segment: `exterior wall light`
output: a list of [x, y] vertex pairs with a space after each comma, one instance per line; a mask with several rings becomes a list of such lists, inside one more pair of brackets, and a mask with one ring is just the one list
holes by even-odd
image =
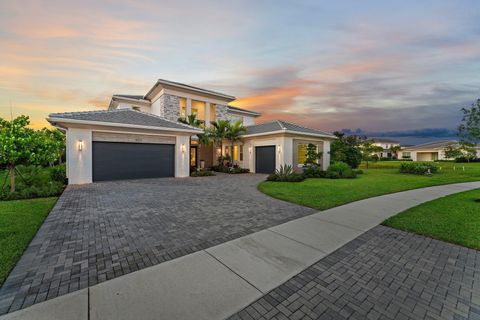
[[281, 151], [281, 147], [282, 146], [278, 145], [278, 152], [280, 155]]
[[250, 147], [248, 148], [249, 154], [252, 154], [252, 147]]
[[78, 144], [77, 142], [78, 147], [78, 151], [82, 151], [83, 149], [83, 143], [84, 145], [83, 140], [78, 140]]
[[182, 144], [181, 147], [181, 151], [183, 155], [185, 152], [185, 144]]

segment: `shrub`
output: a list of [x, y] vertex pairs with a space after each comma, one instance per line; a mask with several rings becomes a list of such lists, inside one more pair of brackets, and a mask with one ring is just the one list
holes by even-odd
[[42, 183], [42, 179], [41, 174], [42, 168], [41, 166], [29, 165], [30, 166], [19, 165], [17, 167], [19, 174], [20, 177], [18, 185], [21, 186], [23, 182], [25, 186], [29, 187], [33, 185], [37, 185]]
[[316, 165], [307, 165], [303, 167], [303, 174], [305, 177], [306, 178], [324, 178], [326, 174], [326, 172], [322, 170], [320, 166]]
[[357, 175], [362, 174], [364, 173], [362, 169], [356, 169], [352, 171]]
[[235, 174], [249, 173], [250, 172], [249, 169], [245, 168], [237, 167], [233, 167], [231, 171], [230, 172], [230, 173]]
[[405, 162], [400, 164], [400, 169], [399, 169], [401, 173], [405, 173], [421, 175], [432, 174], [437, 172], [438, 171], [438, 167], [435, 163], [415, 162]]
[[462, 156], [463, 157], [459, 157], [455, 159], [455, 162], [460, 163], [478, 162], [480, 162], [480, 158], [475, 158], [473, 159]]
[[214, 172], [213, 172], [209, 170], [198, 170], [200, 171], [195, 171], [191, 173], [191, 177], [200, 177], [209, 176], [213, 176], [215, 175]]
[[327, 170], [326, 173], [326, 177], [329, 178], [333, 179], [340, 178], [355, 178], [356, 176], [355, 172], [352, 169], [347, 163], [341, 162], [336, 162], [332, 164], [331, 164]]
[[278, 168], [274, 174], [269, 175], [267, 178], [268, 181], [283, 182], [299, 182], [304, 180], [305, 176], [304, 175], [299, 173], [295, 173], [291, 165], [281, 165], [279, 170]]
[[63, 164], [51, 168], [50, 171], [50, 176], [53, 181], [56, 181], [61, 182], [65, 184], [67, 183], [66, 168], [67, 167]]

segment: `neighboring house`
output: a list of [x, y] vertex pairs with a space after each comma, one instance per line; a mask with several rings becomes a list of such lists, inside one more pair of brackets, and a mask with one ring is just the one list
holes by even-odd
[[[47, 121], [66, 132], [67, 158], [67, 174], [70, 184], [90, 183], [96, 181], [141, 178], [164, 177], [187, 177], [192, 168], [209, 167], [216, 164], [220, 154], [230, 155], [234, 163], [258, 173], [272, 173], [282, 165], [291, 165], [298, 170], [302, 166], [305, 159], [307, 145], [312, 142], [324, 156], [318, 163], [326, 170], [330, 161], [330, 141], [336, 138], [332, 134], [279, 120], [256, 125], [256, 118], [261, 114], [229, 105], [236, 97], [167, 80], [158, 80], [152, 88], [144, 95], [113, 95], [108, 110], [49, 114]], [[193, 113], [209, 127], [210, 122], [222, 119], [233, 121], [242, 121], [247, 130], [241, 142], [237, 143], [232, 147], [229, 141], [224, 141], [222, 150], [217, 146], [200, 146], [196, 134], [203, 130], [178, 122], [178, 118], [187, 116]]]
[[379, 146], [383, 148], [382, 152], [377, 153], [378, 158], [394, 158], [398, 156], [394, 154], [393, 155], [390, 148], [394, 146], [400, 146], [400, 142], [398, 141], [388, 139], [380, 138], [372, 138], [373, 142], [373, 145]]
[[[458, 144], [458, 141], [454, 140], [444, 140], [440, 141], [436, 141], [403, 148], [401, 150], [399, 153], [399, 159], [410, 159], [414, 161], [424, 161], [447, 160], [453, 160], [445, 157], [445, 150], [449, 145], [454, 144]], [[477, 148], [477, 156], [480, 157], [480, 148]]]

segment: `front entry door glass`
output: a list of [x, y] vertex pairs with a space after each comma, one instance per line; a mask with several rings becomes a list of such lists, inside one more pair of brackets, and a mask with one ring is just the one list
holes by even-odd
[[196, 167], [197, 165], [197, 147], [191, 147], [190, 150], [190, 166], [192, 167]]

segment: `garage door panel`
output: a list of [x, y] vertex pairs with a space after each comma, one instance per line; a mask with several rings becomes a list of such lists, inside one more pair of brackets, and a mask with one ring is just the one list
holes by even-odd
[[255, 173], [274, 173], [276, 168], [275, 146], [261, 146], [255, 148]]
[[111, 142], [93, 142], [93, 181], [100, 181], [130, 179], [154, 178], [159, 177], [170, 177], [174, 176], [174, 145], [168, 144], [119, 143]]

